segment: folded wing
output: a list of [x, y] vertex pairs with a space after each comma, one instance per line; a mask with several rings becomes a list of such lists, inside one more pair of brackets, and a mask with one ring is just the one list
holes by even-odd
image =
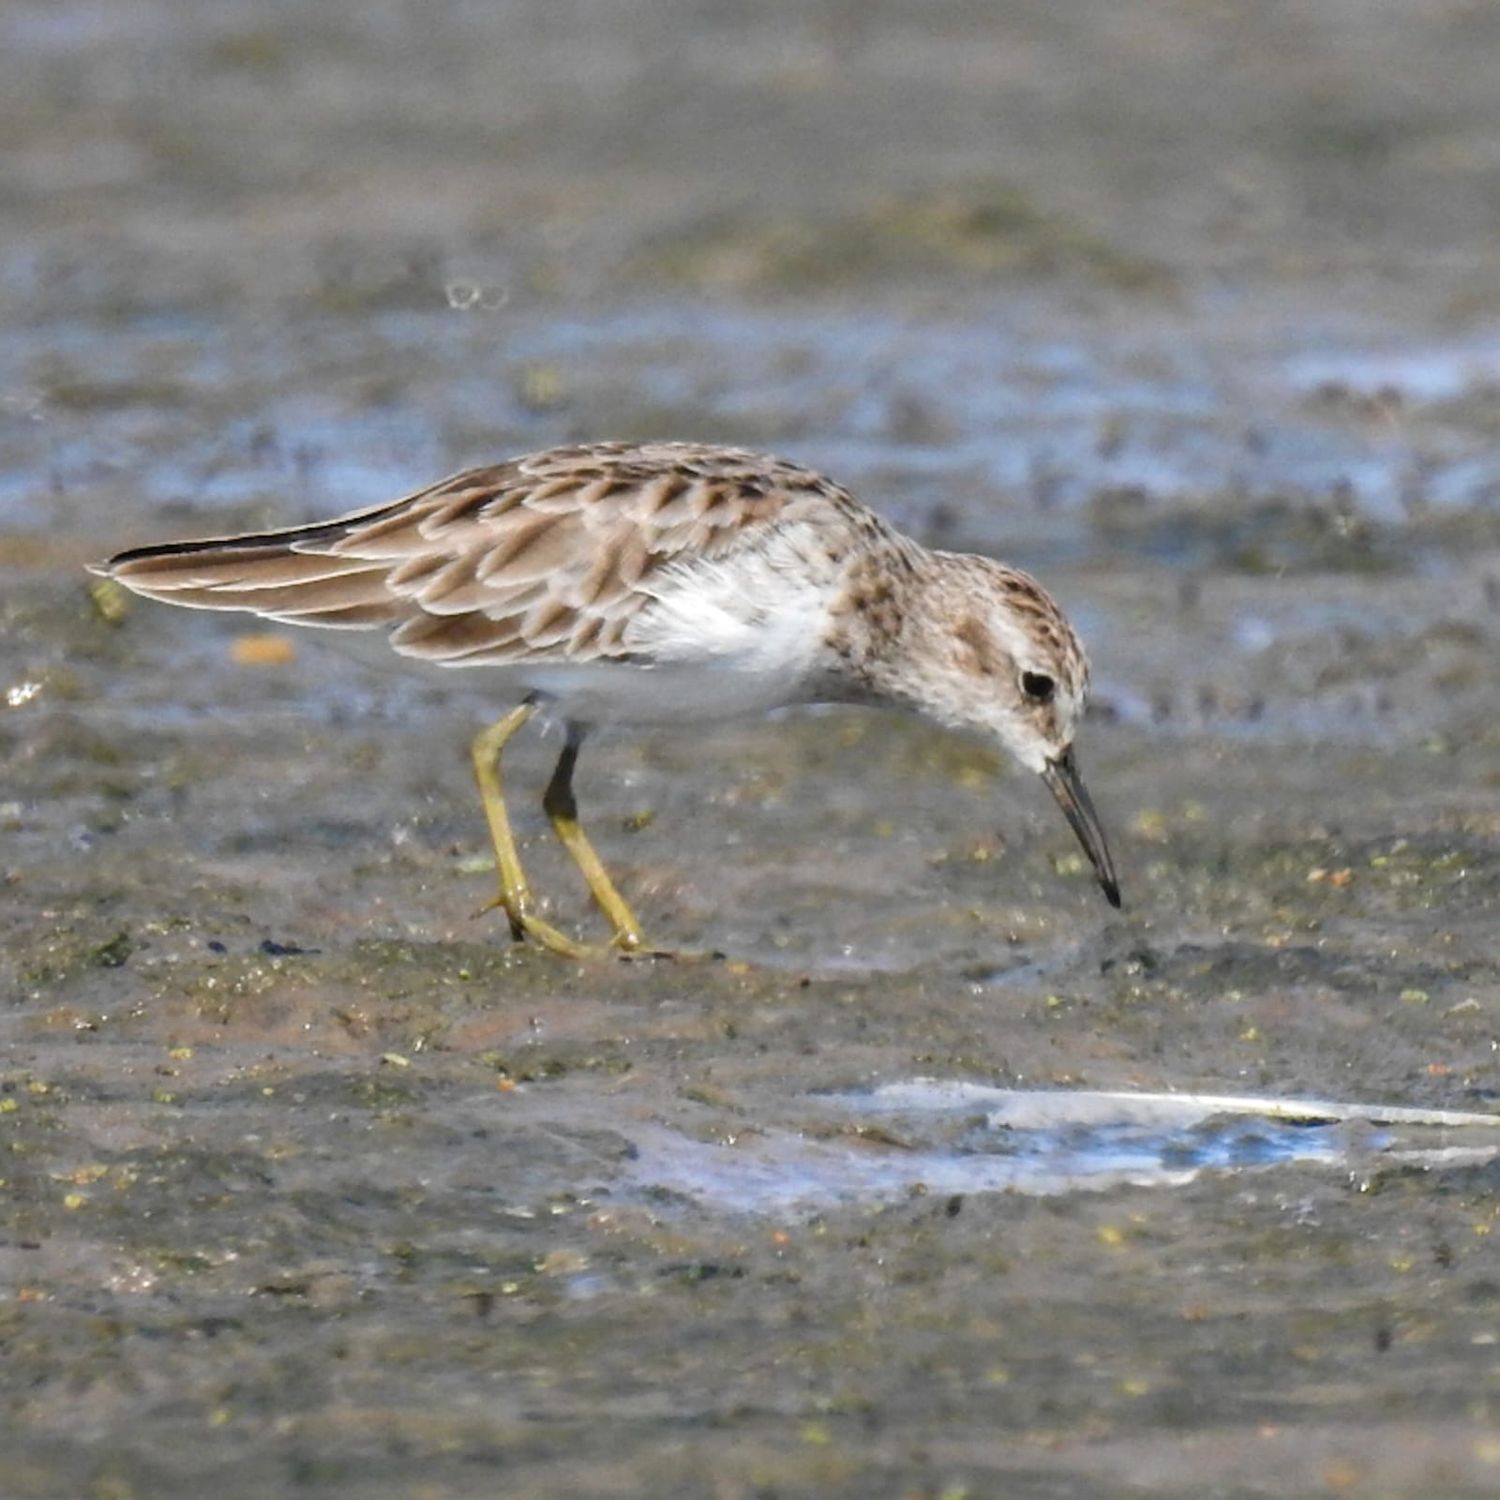
[[241, 610], [284, 623], [343, 629], [389, 628], [392, 647], [405, 655], [451, 666], [630, 656], [625, 634], [636, 613], [652, 606], [651, 577], [667, 565], [725, 557], [775, 520], [800, 495], [833, 491], [829, 482], [805, 469], [760, 455], [681, 444], [604, 444], [555, 450], [461, 473], [394, 503], [286, 531], [163, 545], [124, 552], [95, 570], [150, 598], [196, 608]]

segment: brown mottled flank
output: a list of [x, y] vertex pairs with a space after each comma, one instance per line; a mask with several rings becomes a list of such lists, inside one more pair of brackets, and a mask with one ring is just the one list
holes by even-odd
[[[1102, 831], [1077, 775], [1072, 743], [1085, 706], [1089, 674], [1083, 648], [1058, 607], [1034, 579], [990, 558], [931, 551], [902, 535], [833, 481], [793, 462], [738, 450], [676, 443], [602, 443], [556, 449], [461, 473], [393, 503], [281, 532], [177, 543], [125, 552], [99, 569], [142, 595], [199, 608], [243, 610], [286, 623], [345, 629], [385, 629], [396, 653], [441, 666], [510, 669], [517, 697], [566, 721], [572, 757], [590, 726], [600, 722], [680, 724], [721, 719], [791, 703], [850, 701], [900, 706], [995, 740], [1052, 786], [1113, 902], [1119, 896]], [[519, 930], [523, 893], [516, 876], [501, 897]], [[568, 801], [572, 759], [558, 773], [555, 808]], [[501, 818], [496, 790], [487, 794], [492, 819]], [[622, 916], [616, 931], [639, 937]]]

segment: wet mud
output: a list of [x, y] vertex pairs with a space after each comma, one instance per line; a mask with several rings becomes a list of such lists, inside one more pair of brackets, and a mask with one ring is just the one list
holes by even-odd
[[[773, 6], [752, 16], [677, 5], [204, 7], [159, 0], [138, 7], [11, 5], [0, 16], [0, 297], [0, 1492], [8, 1497], [613, 1495], [1003, 1497], [1492, 1496], [1500, 1484], [1500, 957], [1500, 509], [1496, 18], [1470, 4], [1217, 11], [1197, 5]], [[93, 591], [82, 564], [131, 543], [330, 515], [503, 453], [602, 436], [706, 438], [769, 448], [824, 467], [926, 542], [1003, 554], [1046, 579], [1091, 644], [1097, 692], [1079, 753], [1114, 846], [1127, 906], [1110, 912], [1043, 788], [990, 753], [908, 720], [844, 710], [589, 743], [578, 781], [585, 821], [656, 942], [722, 957], [632, 964], [566, 962], [509, 944], [466, 754], [469, 735], [506, 708], [477, 674], [409, 676], [308, 640]], [[555, 745], [528, 739], [507, 762], [524, 853], [549, 919], [580, 935], [602, 930], [538, 807]]]

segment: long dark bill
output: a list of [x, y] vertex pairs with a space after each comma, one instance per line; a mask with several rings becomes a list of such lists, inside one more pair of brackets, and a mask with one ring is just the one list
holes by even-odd
[[1105, 897], [1114, 908], [1121, 907], [1120, 890], [1102, 826], [1079, 773], [1071, 745], [1067, 750], [1046, 765], [1042, 777], [1053, 794], [1092, 864]]

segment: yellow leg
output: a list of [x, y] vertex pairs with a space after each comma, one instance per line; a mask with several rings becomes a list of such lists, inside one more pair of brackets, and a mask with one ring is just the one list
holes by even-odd
[[498, 897], [487, 909], [504, 908], [514, 937], [517, 942], [529, 936], [548, 949], [571, 958], [583, 955], [587, 950], [551, 925], [531, 913], [532, 897], [522, 866], [504, 802], [499, 772], [500, 756], [509, 739], [535, 714], [535, 703], [528, 701], [476, 736], [471, 745], [474, 768], [496, 856], [499, 885]]
[[569, 735], [543, 797], [543, 806], [559, 839], [582, 873], [593, 897], [613, 928], [612, 943], [624, 954], [639, 953], [645, 945], [640, 925], [632, 910], [619, 893], [579, 822], [572, 781], [582, 735], [570, 726]]

